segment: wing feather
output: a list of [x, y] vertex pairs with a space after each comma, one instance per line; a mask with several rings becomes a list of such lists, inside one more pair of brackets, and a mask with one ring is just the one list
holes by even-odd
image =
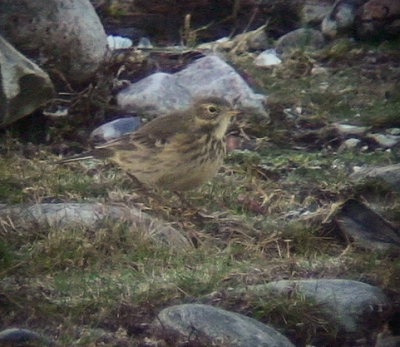
[[189, 123], [187, 117], [182, 112], [177, 112], [172, 114], [160, 117], [146, 124], [134, 133], [127, 134], [101, 145], [95, 146], [95, 153], [103, 157], [113, 156], [112, 152], [117, 151], [137, 151], [142, 150], [152, 152], [156, 151], [165, 144], [170, 142], [172, 137], [180, 133], [187, 133]]

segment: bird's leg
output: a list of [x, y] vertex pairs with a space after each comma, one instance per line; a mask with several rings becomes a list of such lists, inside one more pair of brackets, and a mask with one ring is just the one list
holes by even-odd
[[154, 210], [164, 211], [165, 212], [166, 211], [166, 207], [170, 205], [169, 201], [166, 201], [162, 193], [156, 187], [156, 192], [150, 187], [147, 186], [141, 182], [133, 175], [127, 172], [126, 173], [138, 187], [138, 188], [144, 197], [150, 198], [148, 202], [150, 206], [149, 207]]
[[141, 182], [133, 175], [127, 172], [126, 172], [127, 174], [136, 185], [140, 192], [144, 195], [151, 198], [153, 200], [160, 201], [160, 197], [155, 194], [150, 190], [148, 186], [147, 186]]
[[148, 192], [149, 192], [148, 188], [142, 183], [133, 175], [128, 172], [125, 173], [131, 178], [131, 179], [138, 187], [140, 189], [147, 193]]
[[202, 214], [199, 208], [199, 207], [193, 205], [191, 201], [186, 197], [185, 193], [176, 191], [172, 192], [178, 197], [181, 203], [181, 205], [182, 213], [192, 217], [193, 218], [198, 222], [196, 223], [202, 222], [204, 218], [203, 219]]

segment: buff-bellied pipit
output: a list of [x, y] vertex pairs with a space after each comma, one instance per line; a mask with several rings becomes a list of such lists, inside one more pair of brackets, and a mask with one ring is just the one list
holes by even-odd
[[216, 97], [207, 97], [194, 102], [189, 108], [183, 111], [177, 111], [155, 119], [146, 124], [135, 132], [96, 147], [95, 149], [80, 156], [60, 161], [67, 162], [95, 157], [100, 158], [106, 158], [120, 166], [124, 171], [133, 176], [140, 182], [146, 185], [176, 191], [184, 191], [194, 189], [207, 182], [215, 175], [222, 164], [226, 150], [224, 137], [232, 116], [238, 113], [226, 100]]

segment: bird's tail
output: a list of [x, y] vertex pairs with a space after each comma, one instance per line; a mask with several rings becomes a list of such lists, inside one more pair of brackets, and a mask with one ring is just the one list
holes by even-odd
[[91, 151], [87, 151], [80, 154], [65, 158], [58, 161], [57, 160], [57, 164], [63, 164], [78, 161], [90, 159], [93, 159], [94, 157]]

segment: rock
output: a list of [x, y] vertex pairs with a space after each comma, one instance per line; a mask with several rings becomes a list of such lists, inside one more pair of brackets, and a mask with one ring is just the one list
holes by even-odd
[[180, 340], [187, 341], [191, 339], [196, 340], [196, 337], [206, 345], [213, 346], [256, 346], [275, 347], [294, 346], [287, 338], [271, 327], [246, 316], [232, 312], [206, 305], [198, 304], [183, 304], [169, 307], [161, 311], [153, 324], [154, 329], [160, 332], [160, 335], [171, 334], [178, 335]]
[[393, 254], [400, 255], [400, 235], [399, 230], [377, 213], [364, 204], [354, 199], [349, 199], [340, 206], [334, 215], [333, 219], [346, 238], [353, 240], [358, 245], [364, 248], [372, 250], [384, 251]]
[[255, 65], [261, 67], [268, 67], [277, 65], [281, 64], [281, 60], [277, 55], [275, 50], [273, 49], [268, 49], [259, 54], [255, 59], [254, 62]]
[[372, 133], [365, 136], [368, 138], [373, 140], [378, 144], [383, 147], [388, 148], [392, 147], [400, 143], [400, 136], [391, 135], [389, 134], [384, 134]]
[[400, 164], [395, 164], [381, 167], [368, 167], [362, 168], [356, 172], [355, 172], [349, 176], [354, 182], [358, 183], [362, 181], [369, 180], [374, 180], [378, 179], [389, 185], [393, 189], [399, 191], [400, 189]]
[[139, 40], [137, 47], [137, 48], [142, 49], [146, 49], [153, 48], [153, 46], [150, 40], [146, 37], [141, 37]]
[[389, 128], [391, 129], [386, 129], [386, 133], [390, 134], [391, 135], [400, 135], [400, 128]]
[[131, 39], [120, 36], [116, 36], [111, 35], [107, 36], [107, 41], [108, 47], [112, 50], [129, 48], [130, 47], [134, 44], [133, 43]]
[[[116, 23], [109, 23], [105, 22], [104, 24], [104, 28], [108, 36], [119, 36], [131, 39], [134, 44], [138, 44], [140, 38], [144, 36], [145, 32], [144, 31], [132, 26], [126, 27], [121, 27], [119, 23], [115, 24]], [[93, 4], [93, 1], [91, 1], [92, 3]], [[95, 4], [94, 5], [97, 8]]]
[[332, 0], [306, 0], [302, 8], [301, 15], [301, 21], [303, 25], [312, 24], [320, 24], [325, 16], [328, 14], [332, 7]]
[[186, 249], [192, 246], [186, 237], [174, 228], [151, 217], [140, 210], [131, 207], [116, 205], [106, 205], [98, 203], [43, 203], [32, 205], [21, 205], [9, 206], [0, 204], [0, 218], [5, 218], [11, 221], [21, 229], [30, 230], [34, 230], [39, 226], [60, 228], [75, 225], [91, 227], [95, 227], [97, 223], [106, 218], [118, 221], [125, 221], [129, 223], [133, 232], [138, 229], [143, 230], [152, 238], [156, 241], [173, 249]]
[[146, 115], [153, 116], [161, 116], [189, 105], [191, 96], [186, 88], [177, 84], [175, 75], [162, 72], [159, 72], [151, 75], [135, 83], [120, 91], [117, 95], [117, 101], [119, 106], [126, 111], [135, 112]]
[[[308, 279], [306, 280], [282, 280], [261, 285], [255, 286], [254, 290], [259, 291], [267, 290], [286, 296], [294, 291], [300, 295], [302, 295], [324, 306], [326, 312], [339, 326], [350, 337], [363, 337], [380, 326], [381, 322], [378, 316], [378, 312], [385, 311], [385, 307], [389, 306], [390, 302], [381, 289], [359, 281], [340, 279]], [[254, 291], [250, 288], [247, 288], [248, 291]]]
[[356, 11], [356, 5], [357, 5], [355, 0], [340, 0], [335, 2], [334, 6], [332, 8], [322, 21], [321, 28], [322, 33], [331, 39], [334, 38], [340, 34], [348, 32], [353, 26], [355, 21]]
[[31, 113], [42, 105], [52, 97], [54, 91], [52, 83], [48, 75], [35, 64], [20, 53], [5, 40], [0, 35], [0, 127], [9, 124]]
[[275, 46], [277, 53], [284, 56], [288, 55], [292, 51], [298, 49], [317, 49], [322, 48], [325, 42], [324, 38], [321, 32], [317, 30], [304, 28], [299, 29], [295, 30], [288, 33], [279, 38], [276, 43]]
[[139, 127], [141, 122], [139, 117], [128, 117], [124, 118], [120, 118], [104, 124], [93, 130], [90, 135], [90, 140], [94, 143], [99, 144], [97, 143], [102, 143], [118, 138], [125, 134], [135, 131]]
[[173, 111], [185, 109], [195, 98], [212, 95], [222, 97], [231, 102], [236, 101], [236, 103], [252, 112], [268, 117], [265, 111], [263, 104], [265, 96], [259, 94], [255, 94], [239, 74], [229, 65], [220, 58], [216, 56], [207, 56], [197, 60], [182, 71], [174, 74], [162, 73], [156, 73], [145, 78], [136, 83], [132, 84], [118, 93], [117, 98], [118, 105], [124, 110], [152, 116], [159, 116]]
[[340, 152], [341, 150], [348, 149], [353, 149], [359, 146], [361, 140], [356, 138], [350, 138], [346, 140], [341, 144], [341, 145], [338, 150]]
[[[311, 75], [329, 76], [329, 71], [326, 67], [315, 65], [314, 65], [311, 70]], [[330, 86], [327, 83], [323, 83], [320, 88], [324, 91]]]
[[83, 81], [92, 76], [103, 60], [107, 47], [107, 39], [102, 25], [94, 9], [89, 0], [70, 0], [66, 2], [62, 0], [2, 0], [0, 4], [0, 32], [19, 50], [24, 53], [29, 52], [29, 57], [44, 57], [46, 65], [55, 67], [69, 79], [75, 81]]
[[394, 36], [400, 34], [400, 1], [396, 0], [369, 0], [358, 9], [357, 14], [356, 32], [358, 36], [365, 39], [369, 39], [383, 37], [390, 35]]
[[14, 328], [10, 328], [4, 330], [0, 332], [0, 345], [3, 346], [56, 346], [55, 342], [46, 337], [28, 329]]
[[342, 135], [344, 136], [351, 135], [357, 135], [359, 136], [364, 135], [369, 128], [368, 127], [351, 125], [349, 124], [338, 123], [334, 123], [333, 125], [338, 132]]

